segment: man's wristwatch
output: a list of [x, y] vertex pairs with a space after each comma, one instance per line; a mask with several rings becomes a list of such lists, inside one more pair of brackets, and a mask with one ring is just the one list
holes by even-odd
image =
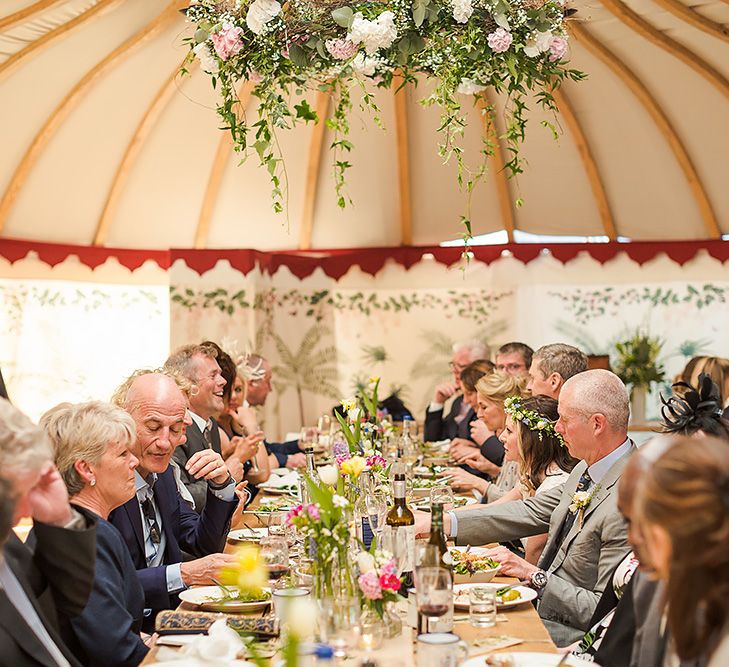
[[220, 490], [228, 486], [232, 482], [234, 481], [232, 476], [229, 472], [227, 479], [223, 483], [219, 484], [215, 483], [211, 480], [208, 480], [208, 486], [213, 490]]
[[539, 569], [533, 573], [530, 577], [530, 585], [533, 589], [538, 590], [543, 589], [546, 585], [548, 580], [548, 576], [544, 570]]

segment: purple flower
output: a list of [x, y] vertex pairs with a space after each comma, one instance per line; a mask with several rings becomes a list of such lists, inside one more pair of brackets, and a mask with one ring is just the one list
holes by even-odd
[[487, 43], [494, 53], [504, 53], [509, 47], [513, 40], [511, 33], [503, 28], [499, 27], [487, 36]]
[[345, 459], [350, 457], [349, 447], [346, 441], [341, 440], [334, 443], [332, 448], [332, 452], [335, 458], [337, 459], [341, 458]]
[[366, 597], [371, 600], [382, 599], [382, 591], [377, 573], [375, 571], [371, 571], [359, 576], [358, 581], [359, 586], [365, 596]]
[[549, 62], [555, 62], [561, 60], [566, 55], [568, 47], [568, 42], [563, 38], [559, 37], [555, 37], [550, 41], [549, 48]]

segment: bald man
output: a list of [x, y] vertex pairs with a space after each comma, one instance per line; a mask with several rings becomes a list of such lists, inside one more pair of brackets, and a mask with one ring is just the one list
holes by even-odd
[[[140, 462], [135, 472], [137, 493], [135, 497], [111, 513], [109, 520], [122, 534], [134, 562], [145, 593], [145, 630], [153, 630], [153, 621], [157, 611], [174, 607], [178, 602], [177, 593], [190, 586], [212, 584], [221, 566], [234, 562], [233, 557], [219, 553], [223, 549], [231, 518], [237, 504], [236, 487], [221, 456], [212, 450], [204, 450], [193, 455], [187, 463], [187, 472], [208, 484], [206, 503], [201, 515], [196, 514], [179, 494], [170, 461], [175, 448], [183, 439], [187, 408], [187, 399], [171, 376], [159, 373], [150, 373], [133, 378], [125, 395], [123, 407], [133, 417], [138, 437], [132, 451]], [[197, 558], [182, 563], [184, 552]]]

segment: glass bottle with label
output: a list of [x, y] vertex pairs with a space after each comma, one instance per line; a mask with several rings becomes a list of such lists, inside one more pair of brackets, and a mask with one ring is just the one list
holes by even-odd
[[[425, 549], [420, 567], [441, 568], [448, 570], [452, 584], [453, 576], [452, 570], [443, 557], [448, 552], [443, 523], [443, 511], [444, 507], [442, 503], [431, 503], [431, 529], [430, 536]], [[451, 596], [448, 612], [440, 616], [428, 619], [428, 632], [450, 632], [453, 627], [453, 601]]]
[[408, 507], [406, 501], [406, 466], [400, 462], [393, 464], [393, 505], [387, 514], [385, 532], [383, 536], [383, 546], [393, 553], [398, 563], [398, 569], [406, 580], [412, 579], [412, 572], [414, 568], [415, 552], [415, 521], [413, 513]]
[[357, 538], [364, 544], [365, 549], [369, 550], [374, 535], [373, 528], [370, 523], [370, 517], [366, 502], [368, 495], [372, 493], [372, 473], [368, 470], [363, 470], [358, 481], [358, 495], [354, 505], [355, 526]]
[[306, 462], [305, 473], [301, 475], [299, 480], [300, 488], [301, 500], [303, 504], [307, 504], [311, 502], [310, 495], [308, 491], [307, 478], [311, 480], [313, 484], [318, 485], [320, 484], [320, 478], [315, 463], [313, 447], [305, 449]]

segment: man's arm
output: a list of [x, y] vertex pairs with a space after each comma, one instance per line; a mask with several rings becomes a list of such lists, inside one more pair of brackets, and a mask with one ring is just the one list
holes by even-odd
[[493, 506], [483, 505], [471, 510], [459, 511], [457, 515], [457, 533], [454, 537], [456, 544], [462, 545], [466, 544], [479, 545], [495, 542], [509, 541], [548, 532], [551, 515], [562, 498], [562, 486], [521, 501], [517, 501]]
[[426, 442], [438, 441], [442, 439], [442, 431], [443, 409], [442, 407], [439, 409], [434, 410], [426, 409], [425, 415], [423, 440]]
[[238, 504], [238, 498], [234, 495], [232, 501], [224, 500], [216, 496], [211, 489], [206, 489], [207, 494], [204, 508], [201, 514], [197, 515], [182, 498], [178, 496], [179, 510], [179, 545], [185, 551], [198, 558], [213, 553], [223, 551], [232, 516]]
[[203, 508], [207, 498], [208, 483], [205, 479], [198, 480], [185, 469], [187, 463], [193, 452], [189, 450], [189, 442], [182, 445], [177, 446], [173, 454], [173, 459], [178, 465], [180, 473], [180, 478], [194, 500], [195, 506], [195, 510], [199, 513]]
[[136, 570], [138, 579], [141, 584], [144, 591], [145, 601], [145, 607], [153, 610], [168, 609], [171, 607], [171, 597], [168, 588], [166, 572], [167, 566], [159, 566], [140, 569]]

